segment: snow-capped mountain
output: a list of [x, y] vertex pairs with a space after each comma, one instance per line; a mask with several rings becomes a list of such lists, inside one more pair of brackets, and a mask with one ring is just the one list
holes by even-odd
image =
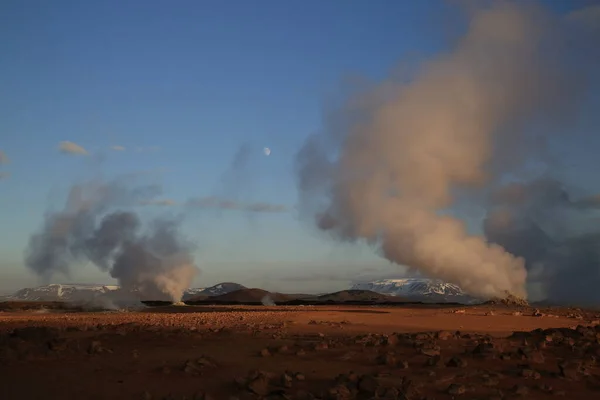
[[352, 286], [352, 290], [369, 290], [379, 293], [394, 296], [399, 296], [411, 301], [430, 302], [453, 302], [469, 304], [480, 301], [462, 291], [460, 287], [454, 284], [448, 283], [438, 280], [422, 278], [405, 278], [403, 279], [386, 279], [363, 283], [358, 283]]
[[24, 288], [9, 296], [9, 300], [32, 301], [89, 301], [97, 298], [119, 289], [119, 286], [105, 285], [81, 284], [50, 284], [32, 288]]
[[[110, 300], [114, 300], [131, 297], [127, 293], [123, 293], [117, 285], [72, 284], [50, 284], [31, 288], [24, 288], [11, 295], [2, 298], [2, 300], [9, 301], [56, 301], [79, 302], [93, 302], [105, 299]], [[208, 288], [191, 288], [186, 290], [183, 295], [183, 301], [200, 295], [207, 296], [216, 296], [225, 294], [237, 290], [244, 289], [244, 286], [236, 283], [224, 282]]]
[[231, 282], [224, 282], [205, 289], [199, 292], [198, 295], [209, 296], [217, 296], [226, 294], [237, 290], [246, 289], [246, 287], [240, 284]]
[[[6, 296], [4, 300], [13, 301], [57, 301], [80, 302], [93, 302], [97, 300], [106, 299], [113, 300], [122, 297], [128, 297], [126, 293], [122, 293], [119, 286], [115, 285], [74, 284], [51, 284], [30, 288], [25, 288], [20, 290], [9, 296]], [[184, 297], [196, 295], [204, 290], [204, 288], [190, 288], [184, 293]]]

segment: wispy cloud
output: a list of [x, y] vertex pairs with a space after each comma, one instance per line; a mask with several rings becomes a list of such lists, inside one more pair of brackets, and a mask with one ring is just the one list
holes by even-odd
[[186, 206], [201, 208], [208, 208], [228, 210], [238, 210], [254, 212], [271, 213], [279, 213], [289, 211], [288, 207], [284, 205], [267, 203], [241, 203], [233, 200], [221, 199], [213, 196], [207, 197], [195, 198], [188, 201]]
[[178, 203], [171, 199], [156, 199], [152, 200], [145, 200], [140, 202], [141, 205], [147, 205], [166, 206], [171, 206], [178, 205], [176, 204]]
[[59, 151], [63, 153], [77, 155], [88, 155], [89, 153], [81, 146], [73, 142], [67, 141], [62, 141], [59, 145]]
[[124, 146], [117, 145], [113, 145], [112, 147], [111, 145], [111, 149], [115, 151], [124, 151], [126, 150]]
[[4, 151], [0, 150], [0, 164], [7, 164], [11, 161], [10, 160]]

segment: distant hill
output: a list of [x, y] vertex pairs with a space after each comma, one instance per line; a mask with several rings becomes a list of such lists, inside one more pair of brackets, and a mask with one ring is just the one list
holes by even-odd
[[396, 302], [401, 301], [401, 298], [387, 295], [368, 290], [360, 290], [352, 289], [350, 290], [345, 290], [329, 294], [322, 295], [315, 298], [314, 300], [324, 302], [324, 301], [337, 302]]
[[248, 289], [246, 287], [240, 284], [231, 282], [223, 282], [208, 288], [206, 288], [198, 293], [198, 295], [214, 297], [215, 296], [220, 296], [229, 293], [244, 289]]
[[181, 300], [186, 301], [196, 301], [208, 298], [212, 296], [217, 296], [229, 293], [238, 290], [247, 288], [241, 284], [230, 282], [223, 282], [207, 288], [188, 289]]
[[256, 303], [269, 304], [273, 302], [277, 303], [284, 302], [291, 300], [292, 298], [284, 294], [269, 292], [262, 289], [254, 288], [245, 288], [217, 296], [211, 296], [208, 300], [212, 302], [241, 303]]

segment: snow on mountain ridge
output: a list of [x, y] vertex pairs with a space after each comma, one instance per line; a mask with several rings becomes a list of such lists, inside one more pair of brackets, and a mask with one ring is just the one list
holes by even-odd
[[[5, 297], [5, 300], [14, 301], [92, 301], [103, 297], [115, 295], [120, 291], [120, 287], [116, 285], [75, 284], [49, 284], [31, 288], [25, 288]], [[185, 291], [184, 296], [195, 295], [203, 291], [205, 288], [191, 288]]]
[[468, 295], [457, 285], [439, 280], [423, 278], [405, 278], [403, 279], [384, 279], [371, 282], [359, 283], [353, 285], [351, 289], [358, 290], [370, 290], [379, 293], [394, 296], [398, 296], [417, 301], [450, 302], [471, 303], [476, 300]]

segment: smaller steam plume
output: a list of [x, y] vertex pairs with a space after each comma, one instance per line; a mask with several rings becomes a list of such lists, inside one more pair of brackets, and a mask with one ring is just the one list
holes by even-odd
[[499, 244], [512, 253], [525, 259], [530, 283], [538, 286], [541, 290], [540, 296], [552, 302], [560, 304], [597, 305], [600, 301], [600, 235], [598, 210], [600, 203], [598, 196], [584, 197], [580, 199], [574, 199], [561, 182], [554, 179], [549, 178], [520, 183], [513, 183], [498, 189], [492, 196], [492, 207], [484, 222], [484, 231], [489, 241]]
[[179, 236], [179, 220], [167, 218], [155, 219], [144, 225], [136, 213], [120, 210], [150, 199], [160, 193], [160, 187], [148, 186], [130, 189], [120, 181], [110, 183], [94, 182], [71, 187], [64, 210], [46, 215], [41, 231], [31, 236], [25, 258], [26, 266], [47, 282], [56, 274], [69, 275], [74, 264], [90, 262], [116, 279], [124, 291], [138, 293], [141, 300], [156, 300], [179, 301], [198, 272], [192, 254], [193, 246]]

